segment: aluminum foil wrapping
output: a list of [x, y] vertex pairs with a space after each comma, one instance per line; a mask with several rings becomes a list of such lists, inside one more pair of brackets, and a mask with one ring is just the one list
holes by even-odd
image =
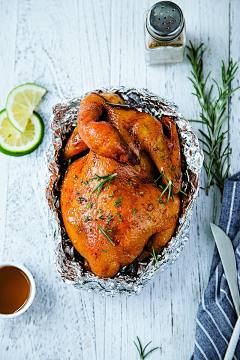
[[77, 118], [80, 102], [88, 93], [74, 99], [63, 100], [53, 107], [53, 113], [51, 117], [53, 134], [51, 143], [46, 155], [48, 172], [46, 186], [46, 196], [49, 207], [49, 231], [55, 242], [55, 262], [59, 273], [64, 281], [69, 284], [73, 284], [76, 288], [99, 293], [103, 295], [114, 296], [119, 293], [132, 294], [138, 294], [153, 278], [157, 274], [164, 270], [174, 262], [178, 257], [189, 237], [189, 227], [193, 206], [197, 195], [199, 184], [199, 176], [203, 161], [203, 153], [199, 147], [198, 140], [187, 121], [181, 115], [176, 105], [144, 89], [136, 89], [120, 86], [104, 88], [92, 91], [98, 93], [105, 92], [116, 93], [123, 97], [126, 103], [142, 112], [146, 112], [160, 120], [162, 115], [168, 115], [175, 118], [178, 128], [182, 154], [183, 184], [182, 190], [187, 193], [187, 199], [182, 200], [182, 208], [175, 234], [158, 256], [159, 265], [152, 257], [142, 262], [137, 259], [131, 264], [123, 268], [112, 278], [99, 278], [91, 272], [86, 270], [83, 265], [83, 258], [77, 253], [67, 235], [61, 217], [59, 196], [61, 181], [61, 150], [70, 134], [77, 124]]

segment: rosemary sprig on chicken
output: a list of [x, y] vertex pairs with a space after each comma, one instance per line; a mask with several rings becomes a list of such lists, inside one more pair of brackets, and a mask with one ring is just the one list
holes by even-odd
[[97, 194], [97, 198], [99, 196], [100, 192], [105, 184], [106, 183], [108, 182], [107, 191], [108, 191], [111, 181], [116, 175], [117, 177], [117, 173], [114, 173], [114, 174], [102, 176], [97, 175], [93, 177], [90, 179], [88, 180], [93, 180], [95, 179], [99, 181], [100, 179], [104, 179], [100, 184], [96, 186], [94, 190], [90, 193], [89, 197], [91, 197], [91, 196], [94, 192], [98, 190]]
[[155, 181], [154, 179], [154, 183], [156, 186], [158, 182], [162, 177], [163, 176], [167, 183], [167, 185], [164, 189], [164, 187], [161, 183], [159, 186], [163, 190], [160, 196], [159, 197], [159, 203], [163, 203], [162, 202], [161, 198], [168, 189], [168, 193], [167, 204], [171, 196], [173, 201], [174, 201], [174, 197], [173, 193], [172, 188], [173, 187], [181, 193], [186, 196], [188, 195], [183, 191], [182, 190], [177, 188], [172, 182], [172, 180], [168, 180], [163, 170], [162, 170], [159, 176]]

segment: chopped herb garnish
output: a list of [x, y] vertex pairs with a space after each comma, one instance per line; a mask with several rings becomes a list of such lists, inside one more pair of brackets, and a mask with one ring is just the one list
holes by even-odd
[[114, 247], [115, 245], [108, 235], [102, 228], [99, 224], [98, 226], [100, 230], [110, 242]]
[[151, 218], [151, 216], [149, 216], [148, 219], [149, 221]]
[[164, 202], [161, 200], [159, 200], [159, 203], [162, 204]]
[[88, 216], [89, 217], [87, 217], [83, 220], [86, 221], [86, 222], [90, 220], [92, 218]]
[[130, 181], [130, 185], [132, 185], [132, 181]]
[[66, 169], [65, 173], [67, 174], [68, 172]]
[[84, 182], [85, 185], [88, 185], [88, 181], [86, 179]]
[[132, 214], [132, 215], [136, 215], [136, 211], [135, 210]]
[[120, 203], [121, 201], [117, 199], [116, 198], [115, 203]]
[[80, 180], [81, 183], [83, 183], [83, 180]]
[[107, 250], [105, 249], [103, 250], [101, 251], [103, 252], [107, 252]]
[[174, 165], [171, 169], [172, 170], [176, 169], [175, 168]]
[[93, 205], [93, 203], [88, 204], [86, 206], [87, 208], [91, 208]]
[[104, 220], [104, 218], [102, 214], [98, 219]]
[[140, 192], [140, 194], [143, 194], [143, 192]]
[[76, 175], [72, 176], [75, 178], [76, 178]]
[[92, 228], [90, 228], [90, 233], [92, 230]]
[[68, 167], [70, 165], [72, 160], [70, 159], [68, 159]]
[[109, 182], [107, 189], [108, 190], [111, 180], [116, 176], [117, 176], [117, 173], [115, 173], [110, 175], [100, 176], [96, 175], [93, 179], [97, 179], [99, 181], [100, 179], [104, 179], [90, 194], [90, 196], [96, 191], [98, 190], [97, 194], [97, 198], [101, 190], [106, 182]]
[[109, 230], [106, 226], [105, 230], [109, 232], [112, 232], [114, 230], [110, 229]]
[[97, 213], [101, 213], [103, 211], [101, 209], [97, 209]]
[[95, 221], [98, 221], [98, 219], [95, 219]]
[[114, 191], [112, 191], [112, 195], [109, 196], [109, 198], [113, 198], [114, 196]]
[[61, 151], [64, 152], [66, 150], [62, 148]]
[[[137, 210], [137, 208], [133, 208], [133, 211]], [[148, 203], [148, 205], [149, 205], [149, 204]]]
[[122, 220], [121, 216], [117, 211], [116, 214], [118, 215], [118, 219], [121, 223], [122, 221]]
[[111, 214], [108, 218], [109, 222], [110, 221], [114, 218], [113, 217]]
[[179, 217], [177, 216], [173, 216], [173, 219], [177, 219]]
[[120, 201], [122, 198], [122, 196], [119, 196]]
[[77, 194], [79, 194], [78, 190], [76, 193]]
[[94, 153], [93, 155], [94, 159], [96, 156]]
[[84, 198], [80, 197], [78, 197], [79, 202], [81, 203], [81, 201], [85, 201], [86, 203], [86, 200]]
[[115, 203], [114, 206], [115, 207], [121, 207], [122, 205], [122, 203], [120, 201], [119, 203]]

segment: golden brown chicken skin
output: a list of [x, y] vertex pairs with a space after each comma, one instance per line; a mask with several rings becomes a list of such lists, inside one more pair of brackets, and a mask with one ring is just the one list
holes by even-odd
[[[167, 118], [163, 120], [168, 127], [170, 136], [167, 140], [162, 130], [161, 123], [147, 114], [127, 109], [116, 108], [106, 103], [106, 98], [91, 93], [80, 105], [78, 124], [79, 139], [91, 149], [87, 155], [75, 161], [68, 167], [68, 171], [64, 178], [61, 191], [61, 206], [62, 216], [67, 233], [77, 251], [88, 261], [93, 272], [100, 277], [113, 277], [118, 271], [120, 267], [130, 264], [143, 250], [147, 242], [149, 249], [153, 246], [156, 252], [168, 242], [175, 230], [180, 208], [180, 200], [178, 194], [168, 198], [168, 190], [162, 195], [163, 190], [154, 181], [163, 170], [166, 177], [176, 185], [181, 186], [181, 171], [179, 144], [175, 123]], [[106, 179], [111, 179], [100, 188], [99, 185]], [[119, 101], [118, 97], [112, 97], [110, 102]]]
[[[140, 155], [142, 151], [146, 151], [152, 159], [160, 172], [163, 170], [168, 181], [172, 181], [174, 185], [173, 192], [178, 193], [176, 187], [181, 190], [182, 180], [180, 148], [179, 141], [175, 122], [169, 118], [165, 117], [161, 119], [170, 132], [170, 139], [164, 134], [162, 122], [158, 121], [149, 114], [140, 112], [135, 109], [129, 109], [114, 107], [108, 104], [103, 97], [93, 93], [87, 96], [81, 103], [78, 116], [78, 132], [81, 138], [90, 149], [99, 154], [127, 164], [136, 164], [139, 160]], [[101, 119], [105, 109], [107, 115], [105, 119]]]
[[[111, 277], [115, 275], [121, 266], [129, 265], [142, 251], [149, 238], [155, 233], [159, 233], [163, 246], [168, 241], [175, 229], [180, 206], [180, 201], [177, 195], [167, 203], [167, 192], [162, 197], [162, 204], [158, 200], [162, 190], [154, 185], [152, 175], [148, 178], [141, 176], [141, 171], [130, 169], [112, 159], [105, 158], [91, 152], [86, 157], [76, 160], [69, 167], [62, 186], [61, 199], [62, 216], [66, 230], [75, 248], [89, 263], [93, 272], [100, 277]], [[116, 174], [117, 174], [111, 181], [108, 189], [106, 184], [97, 197], [97, 192], [90, 194], [101, 182], [96, 179], [90, 180], [97, 175]], [[113, 243], [101, 232], [100, 227], [104, 230]]]

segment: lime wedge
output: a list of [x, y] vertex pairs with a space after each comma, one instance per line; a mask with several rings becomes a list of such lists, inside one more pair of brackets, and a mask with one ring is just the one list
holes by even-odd
[[29, 118], [31, 118], [33, 112], [40, 101], [47, 91], [44, 87], [31, 83], [27, 83], [19, 86], [13, 89], [9, 94], [6, 103], [6, 110], [8, 115], [8, 119], [15, 128], [22, 133], [23, 133], [28, 123]]
[[38, 147], [42, 141], [44, 133], [44, 125], [42, 120], [39, 115], [35, 111], [33, 114], [27, 121], [26, 128], [23, 134], [13, 127], [8, 119], [6, 109], [0, 112], [0, 151], [5, 154], [13, 156], [20, 156], [25, 155], [30, 153]]

